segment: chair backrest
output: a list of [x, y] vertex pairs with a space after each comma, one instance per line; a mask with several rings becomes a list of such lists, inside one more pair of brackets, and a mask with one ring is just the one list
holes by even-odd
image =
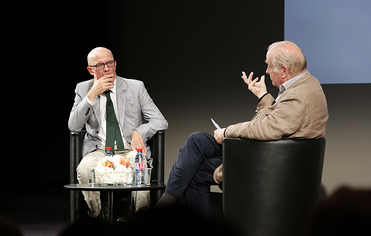
[[234, 138], [224, 139], [223, 152], [223, 209], [225, 217], [244, 235], [268, 235], [272, 236], [281, 235], [289, 236], [293, 235], [298, 236], [302, 235], [306, 218], [313, 206], [318, 203], [318, 199], [321, 183], [326, 139], [306, 140], [292, 140], [262, 141]]
[[77, 174], [76, 169], [82, 158], [83, 146], [82, 148], [83, 139], [86, 133], [86, 130], [82, 130], [79, 132], [75, 132], [71, 131], [70, 134], [70, 183], [78, 183], [77, 178]]

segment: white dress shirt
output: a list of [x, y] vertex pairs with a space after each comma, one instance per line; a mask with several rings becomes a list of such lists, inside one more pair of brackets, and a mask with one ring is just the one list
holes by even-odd
[[[107, 99], [104, 93], [100, 95], [99, 94], [100, 100], [100, 123], [101, 125], [99, 131], [98, 136], [102, 141], [99, 147], [99, 149], [105, 150], [106, 134], [106, 103]], [[131, 146], [125, 139], [123, 135], [123, 130], [120, 124], [117, 105], [117, 101], [116, 96], [117, 96], [116, 89], [116, 81], [115, 79], [113, 88], [111, 90], [111, 95], [110, 93], [111, 100], [113, 104], [116, 117], [117, 118], [120, 130], [124, 145], [125, 150], [131, 150]], [[95, 106], [97, 102], [92, 102], [88, 99], [87, 99], [89, 103], [93, 106]], [[115, 143], [115, 147], [114, 150], [117, 150], [117, 147]]]

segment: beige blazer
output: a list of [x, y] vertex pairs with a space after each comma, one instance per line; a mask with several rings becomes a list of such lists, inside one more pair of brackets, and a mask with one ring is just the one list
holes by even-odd
[[236, 137], [253, 139], [258, 140], [268, 140], [291, 139], [295, 138], [304, 139], [314, 139], [324, 137], [327, 123], [329, 117], [325, 95], [318, 80], [307, 71], [301, 78], [284, 91], [275, 104], [271, 105], [274, 99], [269, 93], [257, 104], [257, 112], [251, 121], [241, 123], [227, 127], [225, 134], [226, 137]]
[[[321, 138], [325, 136], [326, 125], [329, 117], [325, 95], [318, 80], [307, 71], [302, 77], [283, 92], [274, 105], [272, 105], [274, 98], [269, 94], [263, 97], [257, 106], [257, 112], [251, 121], [241, 123], [234, 125], [228, 126], [225, 132], [225, 137], [233, 137], [246, 138], [258, 140], [268, 140], [291, 139], [297, 138], [300, 139], [314, 139]], [[222, 164], [214, 171], [214, 181], [219, 184], [222, 180]]]

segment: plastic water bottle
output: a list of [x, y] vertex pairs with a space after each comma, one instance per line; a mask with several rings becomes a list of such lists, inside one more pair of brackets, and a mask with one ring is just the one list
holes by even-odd
[[112, 147], [106, 147], [106, 151], [105, 155], [108, 156], [113, 156]]
[[146, 159], [144, 155], [142, 153], [141, 158], [141, 184], [142, 186], [146, 186]]
[[142, 168], [142, 160], [143, 158], [142, 149], [137, 149], [137, 153], [135, 159], [135, 185], [136, 187], [140, 187], [141, 186]]

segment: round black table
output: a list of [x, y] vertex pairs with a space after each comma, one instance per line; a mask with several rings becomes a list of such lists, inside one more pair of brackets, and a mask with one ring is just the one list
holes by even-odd
[[119, 186], [109, 185], [105, 186], [94, 184], [70, 184], [64, 185], [64, 188], [68, 190], [77, 191], [103, 191], [107, 192], [108, 197], [107, 198], [107, 204], [108, 208], [107, 213], [107, 221], [112, 224], [113, 222], [113, 193], [116, 192], [124, 192], [141, 191], [162, 190], [167, 186], [162, 183], [152, 183], [151, 186], [141, 186], [137, 187], [133, 185], [123, 185]]

